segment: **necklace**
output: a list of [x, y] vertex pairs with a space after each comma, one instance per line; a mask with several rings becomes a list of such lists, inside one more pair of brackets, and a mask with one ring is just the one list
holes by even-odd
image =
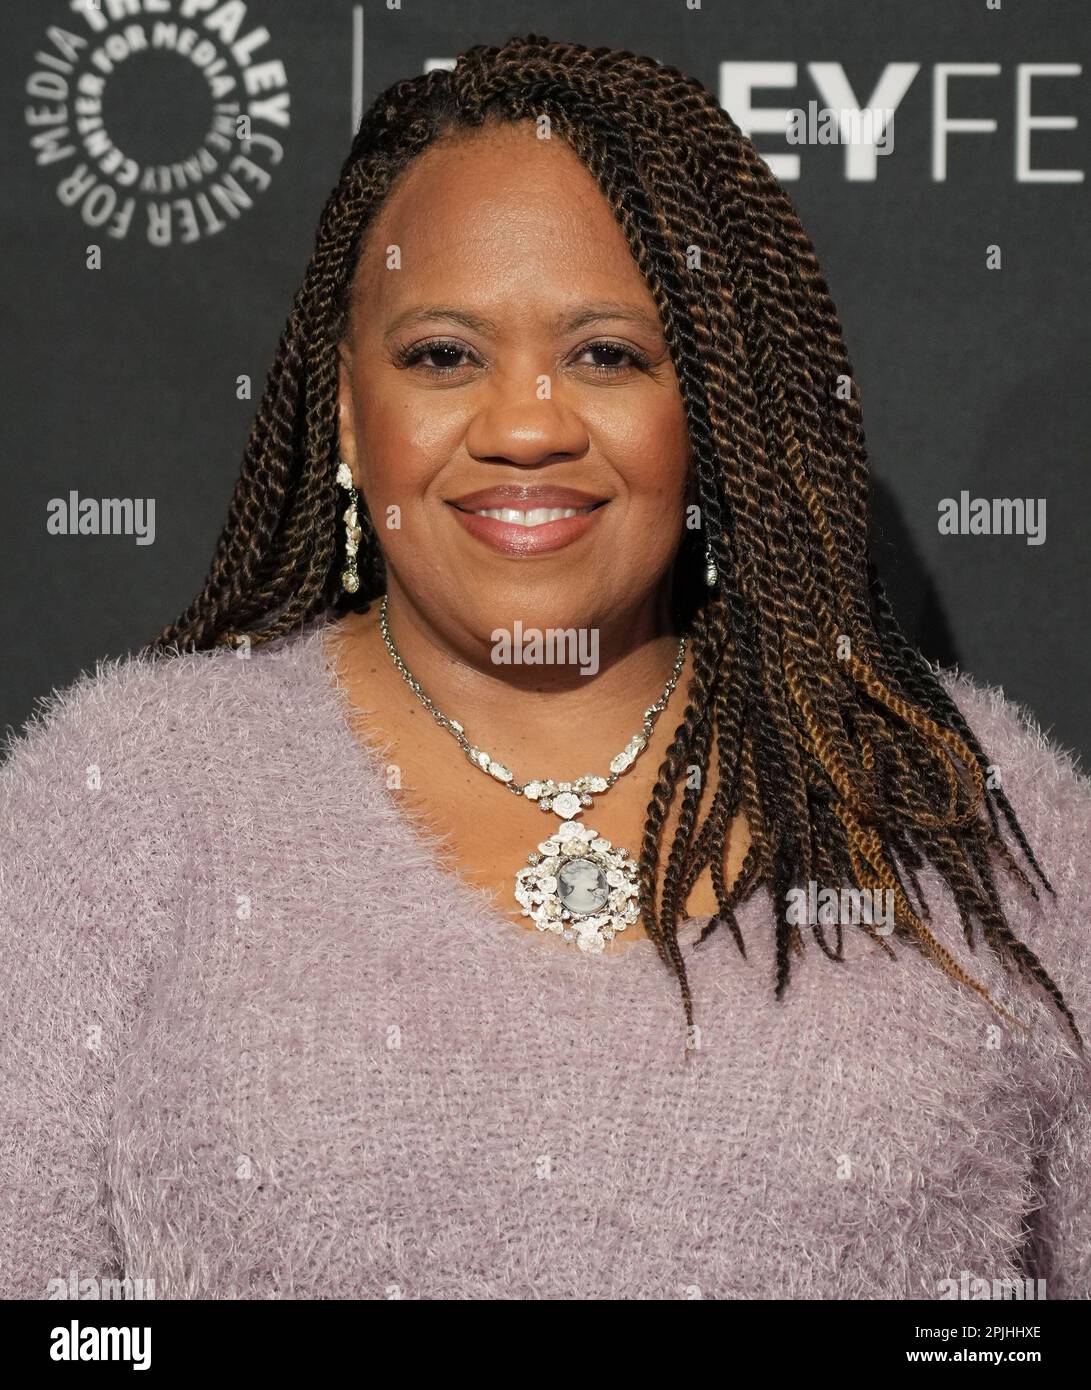
[[515, 876], [514, 895], [524, 915], [531, 918], [538, 929], [552, 931], [587, 952], [600, 953], [613, 936], [641, 917], [638, 862], [576, 818], [593, 803], [593, 796], [604, 794], [633, 763], [647, 745], [658, 716], [667, 705], [684, 663], [686, 640], [682, 635], [674, 665], [660, 698], [644, 712], [642, 728], [610, 762], [608, 776], [587, 774], [570, 782], [541, 777], [521, 784], [510, 769], [470, 742], [460, 721], [447, 718], [431, 701], [403, 661], [389, 634], [386, 594], [381, 602], [379, 626], [385, 645], [401, 675], [433, 718], [453, 735], [472, 764], [514, 793], [535, 802], [542, 811], [555, 813], [563, 822], [551, 836], [541, 841]]

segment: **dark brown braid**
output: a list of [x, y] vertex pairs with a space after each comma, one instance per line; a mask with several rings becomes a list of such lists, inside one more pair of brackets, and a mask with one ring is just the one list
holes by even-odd
[[[734, 909], [764, 883], [775, 906], [776, 996], [782, 996], [803, 939], [789, 917], [789, 893], [812, 879], [893, 893], [895, 933], [1011, 1018], [933, 935], [918, 875], [929, 864], [952, 892], [971, 949], [976, 918], [992, 951], [1046, 991], [1083, 1047], [1071, 1010], [1040, 961], [1006, 924], [990, 857], [1038, 897], [1001, 833], [1000, 814], [1037, 879], [1053, 892], [1003, 791], [986, 786], [988, 760], [937, 673], [902, 634], [870, 559], [867, 457], [858, 392], [833, 303], [793, 204], [753, 147], [701, 83], [650, 59], [529, 36], [466, 51], [455, 67], [394, 84], [367, 111], [322, 214], [317, 239], [249, 435], [241, 472], [203, 591], [146, 649], [161, 656], [248, 640], [264, 644], [344, 607], [365, 608], [385, 590], [385, 567], [376, 531], [361, 498], [360, 591], [349, 601], [338, 586], [344, 558], [337, 485], [337, 347], [349, 328], [350, 291], [363, 237], [403, 172], [435, 141], [497, 121], [542, 120], [579, 155], [607, 198], [659, 310], [686, 411], [695, 495], [720, 582], [710, 596], [699, 580], [704, 549], [687, 536], [676, 565], [675, 617], [690, 632], [693, 669], [684, 714], [657, 774], [643, 833], [640, 866], [646, 932], [679, 980], [687, 1025], [694, 1008], [676, 930], [696, 880], [708, 865], [719, 909], [701, 936], [723, 925], [746, 954]], [[752, 838], [736, 882], [725, 882], [727, 839], [741, 814]], [[660, 876], [661, 840], [680, 782], [685, 783], [672, 843]], [[832, 945], [816, 924], [812, 935], [829, 959], [843, 961], [843, 927]], [[893, 955], [889, 942], [864, 924], [877, 946]]]

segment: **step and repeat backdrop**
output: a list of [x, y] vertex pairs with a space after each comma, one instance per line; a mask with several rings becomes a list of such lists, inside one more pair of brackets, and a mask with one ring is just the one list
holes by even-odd
[[[1085, 0], [601, 0], [585, 3], [448, 0], [7, 0], [4, 9], [4, 387], [0, 550], [4, 565], [0, 726], [18, 730], [39, 697], [105, 657], [133, 651], [179, 613], [201, 586], [230, 496], [251, 416], [310, 250], [319, 213], [365, 106], [389, 83], [453, 61], [462, 48], [526, 33], [647, 53], [699, 77], [749, 135], [796, 202], [832, 288], [861, 390], [872, 465], [877, 558], [907, 631], [930, 658], [959, 666], [1030, 707], [1057, 742], [1084, 753], [1091, 745], [1088, 585], [1089, 459], [1088, 45], [1091, 17]], [[238, 116], [250, 118], [250, 141], [239, 146]]]

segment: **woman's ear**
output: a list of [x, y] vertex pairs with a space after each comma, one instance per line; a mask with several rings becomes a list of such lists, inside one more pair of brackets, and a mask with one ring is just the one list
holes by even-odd
[[347, 344], [343, 340], [338, 346], [338, 423], [339, 455], [348, 465], [353, 475], [355, 485], [359, 488], [360, 482], [358, 471], [352, 383], [352, 354]]

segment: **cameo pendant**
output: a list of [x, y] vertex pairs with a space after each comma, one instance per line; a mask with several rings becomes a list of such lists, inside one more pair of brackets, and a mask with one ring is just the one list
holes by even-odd
[[530, 917], [540, 931], [553, 931], [586, 952], [599, 953], [615, 935], [640, 917], [638, 865], [622, 848], [616, 848], [592, 828], [568, 819], [528, 857], [528, 865], [517, 872], [515, 880], [515, 897], [522, 907], [522, 915]]

